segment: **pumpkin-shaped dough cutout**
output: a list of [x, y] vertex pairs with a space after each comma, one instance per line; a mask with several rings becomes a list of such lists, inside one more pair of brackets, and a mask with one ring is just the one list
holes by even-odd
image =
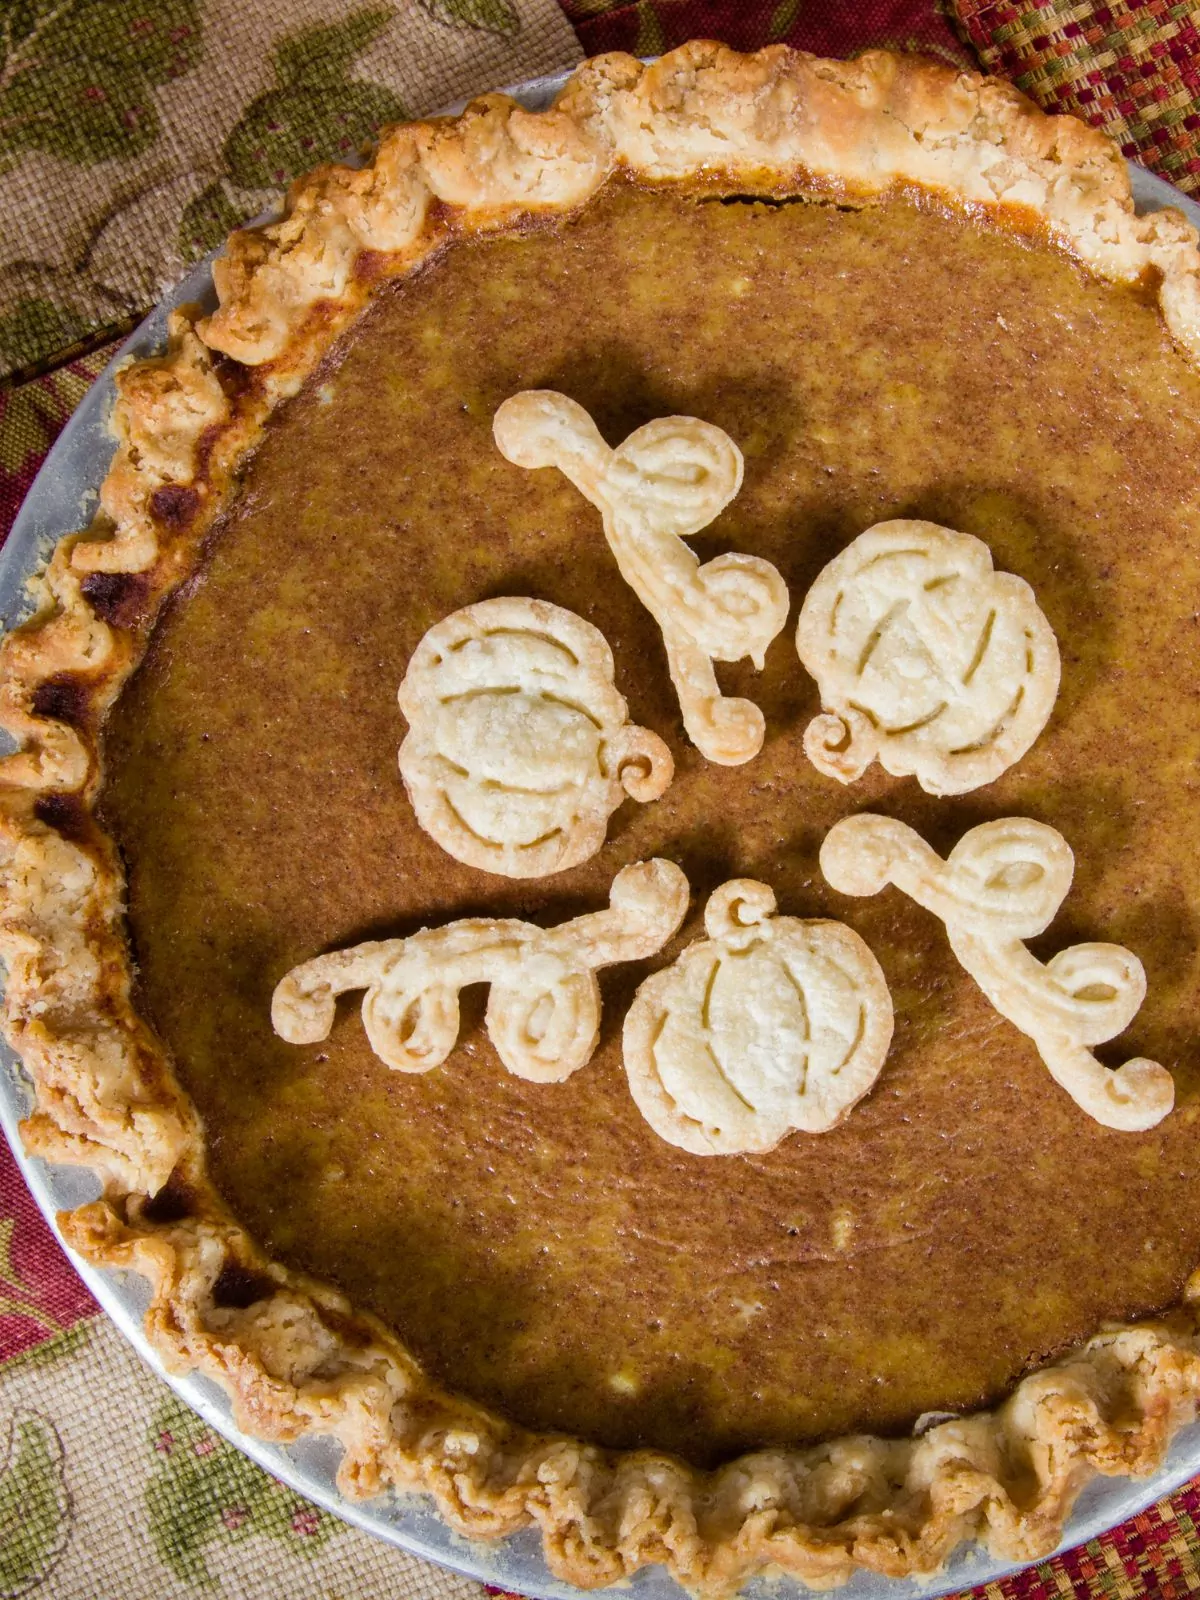
[[615, 687], [613, 657], [601, 632], [575, 614], [544, 601], [515, 597], [486, 600], [459, 610], [429, 629], [414, 652], [399, 692], [399, 704], [411, 727], [398, 753], [401, 774], [421, 826], [450, 854], [467, 865], [514, 878], [534, 878], [565, 870], [592, 856], [603, 843], [609, 818], [627, 795], [644, 802], [659, 798], [674, 775], [671, 753], [658, 735], [626, 722], [627, 704]]
[[804, 750], [818, 770], [847, 784], [858, 778], [875, 758], [894, 776], [915, 775], [924, 790], [935, 795], [961, 794], [992, 781], [1027, 752], [1046, 724], [1057, 695], [1061, 667], [1056, 639], [1027, 582], [1012, 574], [995, 571], [988, 546], [972, 536], [922, 521], [892, 520], [866, 530], [824, 568], [804, 600], [795, 637], [800, 660], [819, 685], [824, 711], [805, 730]]
[[873, 1085], [886, 1057], [893, 1031], [893, 1008], [884, 975], [868, 946], [849, 927], [835, 921], [774, 917], [775, 897], [769, 886], [753, 880], [731, 880], [712, 893], [705, 910], [706, 939], [692, 943], [673, 964], [642, 983], [624, 1024], [624, 1065], [632, 1095], [643, 1116], [663, 1139], [697, 1155], [766, 1152], [793, 1130], [817, 1134], [838, 1124]]

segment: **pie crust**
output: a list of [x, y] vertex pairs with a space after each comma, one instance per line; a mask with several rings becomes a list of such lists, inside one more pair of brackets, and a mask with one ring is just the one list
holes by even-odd
[[538, 1523], [552, 1570], [583, 1587], [604, 1585], [658, 1561], [696, 1594], [724, 1596], [761, 1570], [782, 1570], [824, 1587], [862, 1567], [895, 1577], [935, 1570], [960, 1542], [978, 1537], [998, 1559], [1027, 1562], [1053, 1549], [1077, 1492], [1093, 1473], [1150, 1473], [1200, 1395], [1200, 1273], [1175, 1312], [1149, 1322], [1106, 1328], [1065, 1358], [1025, 1379], [996, 1411], [937, 1422], [910, 1439], [843, 1438], [802, 1450], [766, 1449], [707, 1473], [655, 1452], [611, 1453], [570, 1438], [533, 1435], [434, 1385], [393, 1335], [330, 1288], [270, 1261], [230, 1215], [207, 1179], [199, 1121], [133, 1002], [119, 859], [91, 815], [100, 785], [99, 724], [143, 652], [160, 603], [196, 565], [201, 545], [274, 406], [294, 392], [384, 281], [412, 271], [454, 240], [580, 207], [614, 172], [694, 192], [815, 195], [856, 205], [904, 188], [950, 210], [987, 217], [1069, 252], [1099, 278], [1154, 288], [1164, 322], [1190, 361], [1200, 366], [1200, 259], [1194, 230], [1173, 210], [1137, 217], [1118, 149], [1075, 120], [1043, 115], [1011, 87], [924, 61], [872, 52], [851, 63], [821, 61], [779, 46], [748, 56], [699, 41], [646, 66], [619, 53], [584, 63], [549, 111], [531, 114], [502, 96], [483, 97], [457, 118], [394, 128], [365, 169], [322, 168], [292, 186], [281, 221], [234, 236], [213, 269], [221, 304], [213, 315], [176, 311], [164, 355], [124, 369], [113, 421], [119, 444], [91, 528], [62, 540], [34, 587], [36, 614], [2, 646], [0, 721], [19, 743], [0, 773], [1, 951], [9, 969], [5, 1029], [36, 1085], [36, 1107], [22, 1129], [30, 1153], [91, 1168], [103, 1180], [104, 1196], [59, 1218], [66, 1240], [94, 1265], [137, 1269], [153, 1286], [146, 1333], [170, 1370], [200, 1370], [226, 1389], [242, 1430], [279, 1442], [330, 1434], [345, 1448], [338, 1481], [346, 1496], [424, 1489], [462, 1534], [493, 1538]]

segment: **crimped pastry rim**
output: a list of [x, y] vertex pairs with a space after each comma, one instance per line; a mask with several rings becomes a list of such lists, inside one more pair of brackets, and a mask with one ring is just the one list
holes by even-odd
[[[93, 529], [61, 541], [39, 585], [39, 612], [0, 649], [0, 722], [22, 747], [0, 764], [0, 950], [10, 970], [4, 1027], [37, 1086], [37, 1108], [22, 1128], [28, 1151], [98, 1171], [106, 1196], [59, 1218], [65, 1238], [93, 1265], [138, 1269], [153, 1285], [145, 1334], [168, 1368], [211, 1376], [229, 1395], [237, 1425], [251, 1436], [281, 1441], [329, 1433], [345, 1447], [338, 1487], [353, 1498], [394, 1485], [431, 1492], [452, 1528], [479, 1538], [538, 1523], [551, 1570], [584, 1588], [611, 1582], [655, 1560], [698, 1595], [725, 1595], [758, 1570], [781, 1569], [818, 1586], [844, 1581], [858, 1567], [898, 1577], [935, 1570], [964, 1537], [978, 1536], [1001, 1560], [1030, 1561], [1054, 1548], [1078, 1488], [1095, 1472], [1151, 1472], [1200, 1393], [1196, 1276], [1177, 1310], [1152, 1322], [1110, 1328], [1022, 1383], [998, 1410], [934, 1426], [918, 1440], [841, 1439], [800, 1451], [764, 1450], [707, 1474], [651, 1451], [617, 1455], [562, 1437], [534, 1436], [433, 1385], [393, 1335], [335, 1291], [267, 1260], [207, 1185], [198, 1121], [131, 1001], [118, 860], [89, 815], [100, 782], [94, 729], [142, 653], [156, 603], [189, 572], [241, 455], [382, 280], [412, 268], [454, 237], [500, 227], [519, 214], [573, 210], [620, 164], [645, 181], [769, 193], [799, 189], [866, 198], [895, 184], [931, 188], [951, 207], [997, 211], [1001, 221], [1040, 228], [1102, 278], [1156, 277], [1163, 318], [1191, 361], [1200, 366], [1200, 258], [1194, 232], [1176, 212], [1134, 217], [1124, 163], [1106, 139], [1068, 118], [1046, 118], [1010, 87], [924, 61], [872, 53], [853, 63], [822, 62], [780, 46], [747, 56], [700, 41], [647, 66], [615, 54], [582, 65], [549, 112], [527, 113], [492, 95], [452, 121], [393, 129], [362, 172], [324, 168], [293, 185], [284, 218], [263, 233], [239, 235], [214, 271], [223, 305], [212, 319], [173, 313], [167, 352], [119, 375], [118, 448]], [[716, 147], [729, 159], [719, 180], [709, 159]]]

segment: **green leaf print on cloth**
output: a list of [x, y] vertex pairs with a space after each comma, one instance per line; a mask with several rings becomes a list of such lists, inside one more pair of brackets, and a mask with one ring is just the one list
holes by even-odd
[[26, 150], [41, 150], [82, 165], [137, 154], [153, 144], [160, 130], [153, 89], [189, 70], [199, 57], [201, 25], [198, 0], [31, 0], [0, 0], [0, 156], [11, 158]]
[[771, 42], [785, 39], [798, 18], [801, 8], [802, 0], [780, 0], [771, 16], [768, 32], [768, 37]]
[[44, 297], [23, 296], [16, 299], [9, 310], [0, 316], [0, 362], [7, 371], [35, 360], [47, 350], [64, 350], [90, 331], [89, 321], [68, 306], [60, 305]]
[[661, 20], [651, 0], [639, 0], [637, 9], [638, 29], [632, 53], [642, 56], [651, 56], [661, 54], [666, 49], [666, 38]]
[[516, 36], [521, 30], [520, 17], [510, 0], [418, 0], [422, 7], [434, 20], [449, 26], [472, 28], [507, 36]]
[[187, 206], [180, 223], [179, 246], [186, 259], [195, 259], [222, 243], [229, 231], [263, 209], [280, 187], [325, 159], [345, 159], [387, 123], [405, 118], [404, 104], [389, 87], [350, 77], [356, 58], [392, 19], [389, 8], [366, 8], [333, 25], [310, 27], [287, 37], [276, 46], [272, 62], [277, 86], [253, 99], [231, 131], [222, 150], [223, 176], [204, 190]]
[[151, 1532], [160, 1558], [181, 1580], [206, 1586], [214, 1585], [204, 1552], [215, 1540], [240, 1541], [256, 1534], [286, 1540], [293, 1551], [310, 1556], [327, 1543], [341, 1525], [273, 1478], [224, 1440], [172, 1395], [155, 1412], [148, 1437], [157, 1458], [145, 1489], [145, 1504]]
[[252, 196], [230, 196], [226, 180], [220, 179], [207, 187], [186, 206], [180, 220], [178, 243], [180, 252], [187, 262], [196, 260], [221, 244], [230, 232], [251, 218], [264, 207]]
[[15, 1600], [40, 1585], [53, 1568], [65, 1548], [70, 1534], [70, 1498], [64, 1478], [62, 1445], [51, 1422], [33, 1410], [18, 1409], [11, 1420], [6, 1463], [0, 1471], [0, 1600]]

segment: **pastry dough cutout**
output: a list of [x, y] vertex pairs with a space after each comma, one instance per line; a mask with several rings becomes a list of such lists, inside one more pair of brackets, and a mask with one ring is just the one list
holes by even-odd
[[643, 1116], [663, 1139], [698, 1156], [769, 1151], [792, 1130], [822, 1133], [841, 1121], [872, 1086], [886, 1057], [893, 1031], [893, 1007], [885, 978], [870, 949], [851, 929], [835, 921], [774, 917], [776, 897], [766, 884], [750, 879], [728, 881], [709, 897], [704, 915], [708, 939], [696, 941], [671, 965], [641, 984], [624, 1024], [624, 1064], [632, 1095]]
[[994, 780], [1028, 750], [1045, 726], [1059, 690], [1060, 660], [1056, 639], [1027, 582], [1012, 574], [995, 571], [988, 546], [975, 537], [923, 521], [892, 520], [868, 528], [823, 569], [802, 604], [795, 640], [800, 660], [819, 685], [823, 710], [806, 728], [803, 748], [819, 771], [844, 783], [853, 782], [875, 758], [893, 776], [915, 775], [923, 790], [935, 795], [961, 794]]
[[721, 696], [712, 663], [750, 658], [761, 671], [767, 647], [785, 624], [789, 605], [788, 589], [778, 571], [764, 559], [740, 553], [724, 554], [702, 565], [683, 540], [705, 528], [736, 495], [742, 484], [743, 459], [734, 441], [717, 426], [689, 417], [661, 417], [636, 430], [613, 451], [608, 448], [586, 409], [555, 391], [525, 391], [503, 402], [493, 419], [496, 444], [507, 460], [527, 468], [557, 466], [602, 513], [604, 531], [621, 573], [660, 626], [687, 734], [709, 760], [728, 765], [745, 763], [760, 751], [766, 730], [762, 710], [749, 700]]
[[644, 803], [660, 797], [672, 779], [674, 760], [658, 735], [626, 722], [627, 704], [614, 686], [613, 655], [601, 632], [572, 612], [538, 599], [494, 598], [457, 611], [429, 629], [414, 652], [399, 691], [399, 704], [411, 727], [399, 751], [399, 767], [420, 824], [450, 855], [472, 867], [515, 878], [535, 878], [562, 871], [591, 857], [603, 844], [609, 817], [628, 795]]
[[459, 992], [471, 983], [490, 983], [485, 1025], [506, 1070], [529, 1081], [556, 1082], [567, 1078], [590, 1060], [598, 1038], [601, 1004], [595, 969], [652, 956], [673, 936], [686, 914], [690, 890], [682, 869], [658, 858], [622, 868], [611, 885], [609, 908], [548, 929], [515, 919], [466, 919], [400, 939], [367, 943], [317, 957], [292, 969], [278, 984], [271, 1003], [274, 1030], [291, 1044], [317, 1043], [329, 1036], [339, 994], [366, 988], [361, 1014], [372, 1049], [388, 1067], [420, 1074], [441, 1065], [454, 1047], [459, 1033]]
[[1042, 965], [1022, 943], [1046, 931], [1074, 879], [1074, 857], [1065, 839], [1055, 829], [1027, 818], [1007, 818], [983, 824], [965, 834], [944, 862], [913, 829], [891, 818], [865, 813], [839, 821], [826, 836], [820, 852], [821, 871], [834, 888], [851, 895], [872, 895], [891, 883], [943, 920], [953, 952], [999, 1013], [1032, 1039], [1051, 1074], [1085, 1112], [1104, 1126], [1123, 1131], [1145, 1131], [1167, 1116], [1175, 1102], [1172, 1074], [1155, 1061], [1134, 1057], [1115, 1070], [1100, 1064], [1089, 1047], [1113, 1038], [1129, 1025], [1145, 997], [1146, 979], [1139, 959], [1121, 945], [1095, 942], [1068, 947]]

